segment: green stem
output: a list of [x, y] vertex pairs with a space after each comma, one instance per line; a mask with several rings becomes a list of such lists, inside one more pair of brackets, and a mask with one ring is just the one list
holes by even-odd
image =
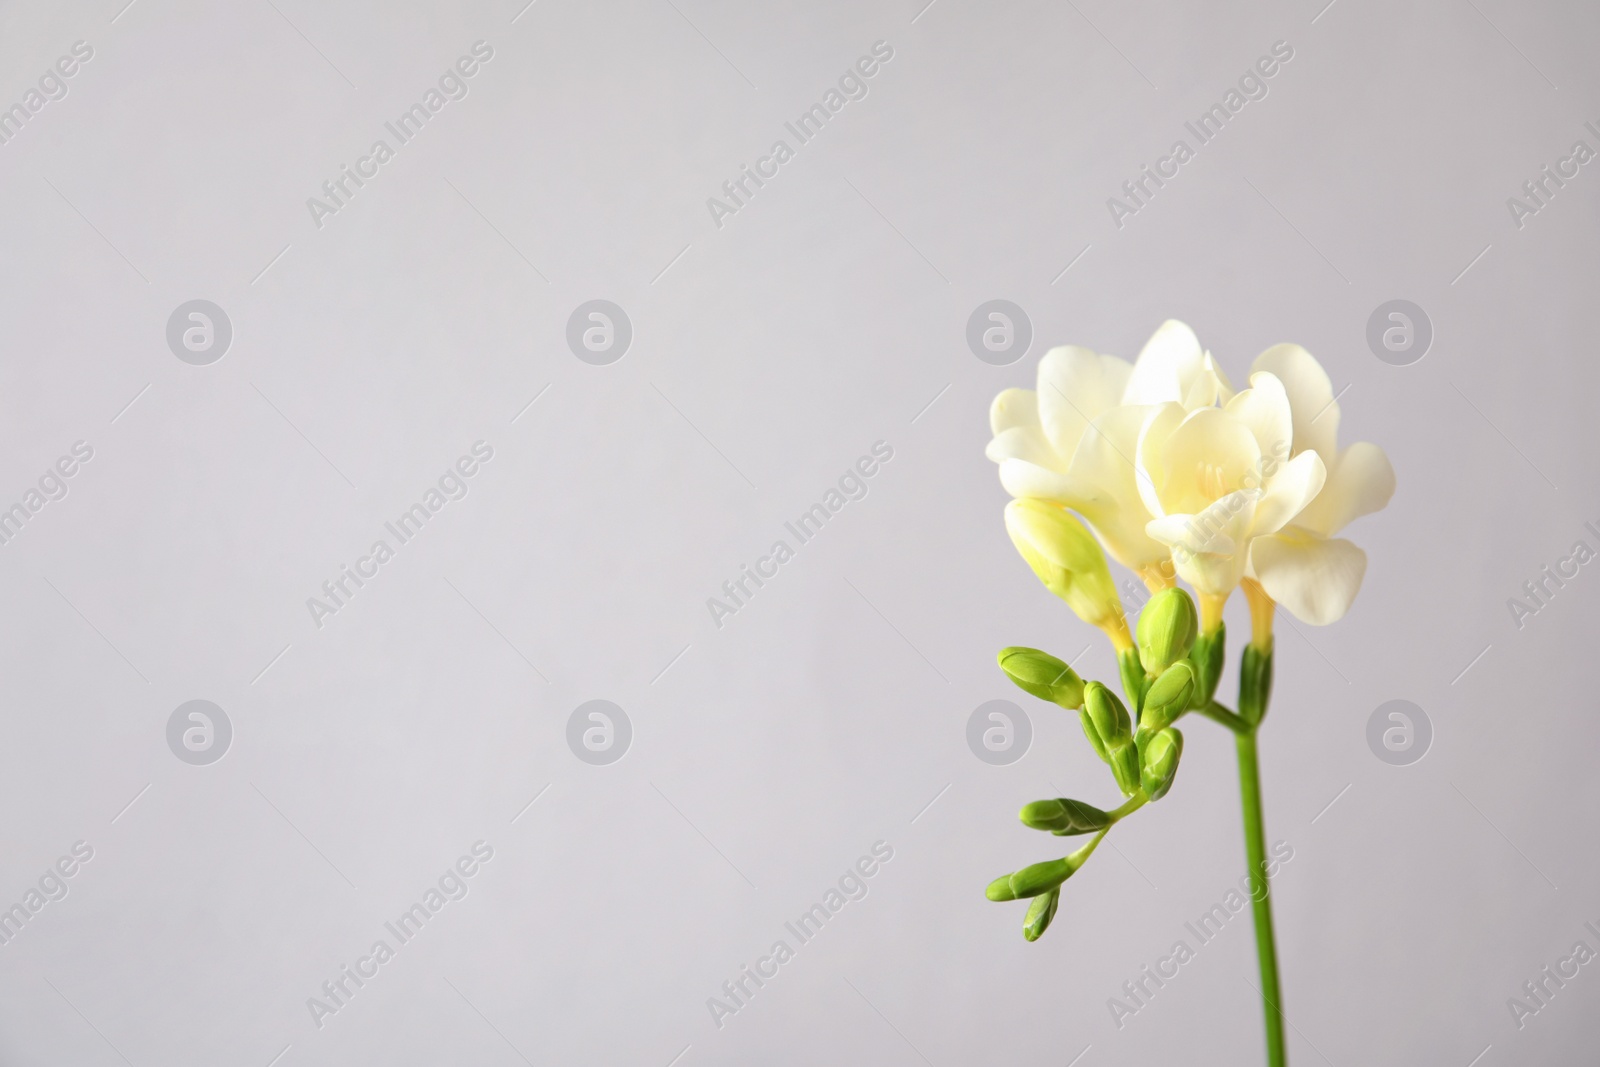
[[1255, 729], [1249, 729], [1236, 736], [1244, 833], [1252, 890], [1253, 912], [1265, 1018], [1266, 1041], [1269, 1067], [1283, 1067], [1287, 1064], [1270, 897], [1268, 889], [1265, 835]]
[[1241, 717], [1214, 700], [1206, 705], [1195, 709], [1198, 713], [1219, 723], [1241, 736], [1251, 732], [1251, 726]]

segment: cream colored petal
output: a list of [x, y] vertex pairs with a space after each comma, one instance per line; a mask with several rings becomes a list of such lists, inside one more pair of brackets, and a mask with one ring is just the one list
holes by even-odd
[[1293, 417], [1292, 453], [1297, 454], [1306, 449], [1314, 449], [1322, 458], [1325, 466], [1332, 468], [1337, 458], [1337, 436], [1340, 414], [1328, 376], [1316, 359], [1304, 348], [1295, 344], [1279, 344], [1266, 349], [1255, 361], [1251, 373], [1266, 372], [1276, 376], [1284, 387]]
[[1197, 513], [1234, 491], [1258, 486], [1261, 454], [1251, 430], [1219, 408], [1203, 408], [1189, 413], [1164, 442], [1159, 464], [1165, 477], [1157, 476], [1158, 493], [1165, 513]]
[[1134, 365], [1122, 397], [1124, 403], [1144, 405], [1183, 401], [1192, 382], [1199, 373], [1203, 363], [1203, 351], [1192, 329], [1178, 320], [1167, 320], [1155, 332], [1144, 347]]
[[1366, 442], [1358, 442], [1344, 449], [1329, 475], [1322, 491], [1302, 512], [1296, 524], [1330, 537], [1358, 517], [1380, 510], [1388, 504], [1396, 487], [1395, 473], [1385, 453], [1379, 446]]
[[1299, 527], [1290, 526], [1281, 533], [1255, 539], [1251, 546], [1251, 563], [1254, 574], [1268, 595], [1302, 621], [1312, 625], [1328, 625], [1344, 616], [1359, 590], [1366, 568], [1366, 554], [1349, 540], [1321, 538]]
[[1081, 483], [1063, 473], [1017, 458], [1009, 458], [1001, 461], [999, 473], [1002, 485], [1008, 494], [1017, 498], [1036, 498], [1075, 507], [1095, 503], [1097, 499], [1095, 487]]
[[1001, 463], [1008, 459], [1021, 459], [1050, 470], [1061, 470], [1064, 466], [1054, 451], [1045, 440], [1041, 431], [1036, 427], [1017, 426], [1003, 431], [989, 442], [985, 449], [985, 456], [995, 463]]
[[1030, 427], [1038, 429], [1040, 425], [1036, 392], [1033, 390], [1018, 388], [1008, 388], [997, 395], [991, 405], [990, 412], [991, 433], [997, 437], [1007, 430], [1016, 427]]
[[1092, 421], [1118, 402], [1129, 370], [1125, 362], [1113, 357], [1103, 357], [1082, 346], [1062, 346], [1051, 349], [1041, 360], [1038, 370], [1037, 397], [1039, 418], [1046, 438], [1065, 461], [1070, 459], [1083, 432]]
[[1207, 350], [1192, 380], [1184, 384], [1183, 406], [1188, 410], [1212, 406], [1219, 401], [1226, 403], [1234, 394], [1228, 379]]
[[1148, 534], [1169, 547], [1177, 574], [1201, 593], [1224, 594], [1235, 588], [1243, 576], [1248, 558], [1247, 532], [1253, 519], [1255, 502], [1252, 494], [1241, 491], [1223, 498], [1198, 514], [1174, 514], [1152, 520], [1147, 527]]
[[1135, 456], [1137, 488], [1146, 507], [1152, 516], [1159, 517], [1167, 513], [1162, 504], [1162, 491], [1166, 481], [1165, 449], [1167, 441], [1185, 416], [1184, 408], [1174, 402], [1147, 409], [1139, 437]]
[[1078, 483], [1096, 486], [1096, 502], [1079, 507], [1100, 536], [1109, 553], [1132, 570], [1167, 558], [1165, 547], [1147, 537], [1145, 526], [1151, 517], [1139, 492], [1134, 461], [1145, 409], [1120, 405], [1103, 414], [1083, 436], [1068, 472]]
[[1252, 534], [1257, 536], [1276, 532], [1295, 519], [1324, 488], [1326, 472], [1320, 457], [1315, 451], [1305, 451], [1281, 466], [1269, 480], [1257, 506]]
[[1250, 387], [1234, 396], [1223, 408], [1227, 413], [1248, 427], [1256, 440], [1264, 464], [1257, 474], [1264, 481], [1272, 475], [1267, 465], [1289, 458], [1293, 436], [1293, 423], [1290, 405], [1282, 383], [1270, 373], [1258, 372], [1251, 375]]

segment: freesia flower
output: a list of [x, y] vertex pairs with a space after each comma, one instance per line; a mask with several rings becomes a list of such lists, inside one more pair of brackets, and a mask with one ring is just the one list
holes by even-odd
[[1008, 389], [995, 398], [989, 415], [994, 436], [985, 453], [1000, 466], [1001, 485], [1014, 497], [1048, 500], [1071, 508], [1087, 518], [1113, 558], [1158, 584], [1170, 550], [1145, 531], [1152, 516], [1140, 492], [1134, 460], [1140, 433], [1151, 407], [1171, 402], [1186, 410], [1208, 407], [1232, 396], [1231, 386], [1188, 326], [1170, 319], [1151, 336], [1134, 364], [1078, 346], [1052, 348], [1040, 361], [1036, 390]]

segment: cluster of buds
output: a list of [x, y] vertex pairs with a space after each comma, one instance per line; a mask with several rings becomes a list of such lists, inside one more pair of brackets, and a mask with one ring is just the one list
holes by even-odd
[[1006, 509], [1006, 526], [1022, 555], [1042, 581], [1084, 620], [1106, 632], [1117, 652], [1122, 695], [1100, 681], [1084, 680], [1061, 658], [1031, 647], [1007, 647], [998, 654], [1000, 668], [1021, 690], [1078, 715], [1087, 742], [1107, 766], [1124, 802], [1108, 811], [1074, 798], [1036, 800], [1020, 810], [1023, 825], [1058, 836], [1093, 835], [1086, 844], [1066, 856], [1033, 864], [991, 881], [985, 893], [992, 901], [1032, 900], [1024, 922], [1024, 935], [1030, 942], [1041, 936], [1056, 914], [1062, 884], [1080, 869], [1119, 820], [1171, 791], [1183, 752], [1183, 736], [1175, 724], [1184, 715], [1194, 710], [1236, 729], [1255, 727], [1264, 708], [1271, 675], [1271, 647], [1252, 644], [1245, 654], [1239, 716], [1219, 706], [1213, 699], [1224, 661], [1225, 631], [1219, 616], [1204, 627], [1191, 595], [1175, 586], [1158, 590], [1146, 604], [1131, 635], [1102, 550], [1087, 528], [1063, 508], [1039, 500], [1014, 500]]

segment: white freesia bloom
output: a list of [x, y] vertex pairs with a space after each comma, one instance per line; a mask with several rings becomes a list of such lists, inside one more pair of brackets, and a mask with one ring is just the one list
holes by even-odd
[[1332, 537], [1354, 519], [1385, 508], [1396, 488], [1395, 473], [1384, 451], [1374, 443], [1357, 442], [1339, 451], [1337, 441], [1340, 412], [1327, 374], [1311, 354], [1298, 345], [1280, 344], [1266, 350], [1255, 362], [1254, 371], [1273, 374], [1285, 387], [1294, 426], [1291, 456], [1316, 453], [1327, 472], [1324, 488], [1277, 533], [1259, 538], [1253, 543], [1248, 570], [1270, 597], [1306, 623], [1322, 625], [1337, 621], [1348, 609], [1360, 587], [1366, 568], [1366, 554], [1350, 541]]
[[1233, 397], [1229, 383], [1187, 325], [1170, 319], [1146, 343], [1135, 364], [1077, 346], [1054, 347], [1040, 361], [1036, 390], [1008, 389], [997, 396], [990, 410], [993, 437], [985, 453], [1000, 466], [1001, 485], [1014, 497], [1048, 500], [1070, 507], [1088, 519], [1112, 556], [1131, 569], [1142, 572], [1166, 562], [1170, 549], [1145, 531], [1152, 516], [1139, 489], [1135, 457], [1141, 430], [1152, 409], [1170, 403], [1184, 410], [1204, 408]]

